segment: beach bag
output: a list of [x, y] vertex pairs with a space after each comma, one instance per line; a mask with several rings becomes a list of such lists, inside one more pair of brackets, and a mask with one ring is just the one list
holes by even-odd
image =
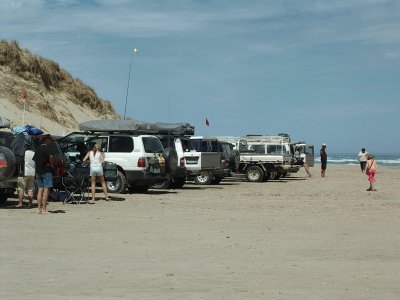
[[40, 135], [44, 133], [41, 129], [37, 128], [33, 125], [27, 125], [25, 126], [29, 135]]

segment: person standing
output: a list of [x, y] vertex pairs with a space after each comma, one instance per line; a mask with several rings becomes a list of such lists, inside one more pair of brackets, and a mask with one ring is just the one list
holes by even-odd
[[321, 177], [325, 177], [325, 173], [327, 166], [327, 157], [326, 148], [327, 146], [324, 142], [321, 147], [320, 153], [321, 165]]
[[100, 181], [105, 198], [106, 202], [111, 200], [108, 195], [107, 188], [105, 182], [103, 170], [104, 154], [101, 152], [99, 144], [95, 144], [92, 150], [86, 154], [83, 160], [84, 164], [89, 158], [90, 164], [91, 187], [92, 195], [92, 200], [88, 203], [95, 204], [96, 181], [96, 177], [98, 177]]
[[[312, 177], [312, 176], [309, 170], [309, 166], [307, 162], [305, 162], [306, 158], [308, 153], [305, 152], [303, 146], [296, 146], [295, 151], [295, 153], [298, 152], [298, 156], [296, 158], [296, 164], [303, 166], [308, 176], [308, 177]], [[304, 157], [301, 156], [301, 152], [304, 151]]]
[[360, 152], [358, 154], [358, 158], [360, 165], [362, 173], [365, 169], [366, 168], [367, 160], [369, 154], [366, 150], [365, 148], [362, 148]]
[[369, 191], [377, 191], [374, 187], [375, 180], [375, 176], [377, 169], [377, 163], [375, 159], [374, 160], [374, 155], [370, 154], [369, 153], [366, 168], [366, 175], [368, 176], [368, 180], [370, 184], [370, 187], [366, 190]]
[[49, 134], [40, 139], [41, 144], [36, 151], [33, 158], [35, 162], [38, 190], [37, 196], [38, 210], [38, 214], [47, 214], [47, 204], [49, 192], [53, 185], [52, 171], [54, 163], [54, 154], [51, 146], [52, 142], [53, 142]]
[[31, 207], [33, 202], [33, 185], [35, 178], [35, 163], [33, 160], [34, 153], [33, 151], [33, 144], [25, 151], [24, 162], [24, 177], [18, 177], [17, 189], [18, 191], [19, 203], [15, 207], [23, 207], [23, 202], [25, 191], [27, 192], [29, 202], [28, 207]]

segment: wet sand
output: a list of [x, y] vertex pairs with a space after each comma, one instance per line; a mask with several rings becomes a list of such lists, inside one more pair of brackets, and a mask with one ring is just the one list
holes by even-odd
[[114, 201], [109, 202], [99, 199], [95, 205], [50, 202], [48, 215], [37, 215], [37, 209], [15, 209], [16, 199], [11, 199], [0, 210], [0, 255], [1, 299], [308, 299], [400, 299], [400, 194], [399, 190], [400, 168], [379, 167], [375, 192], [367, 192], [368, 184], [367, 177], [359, 171], [359, 166], [328, 165], [326, 179], [319, 178], [319, 166], [310, 169], [315, 177], [307, 178], [304, 170], [286, 179], [262, 183], [248, 183], [237, 177], [224, 180], [219, 185], [203, 186], [188, 184], [181, 190], [150, 190], [148, 194], [115, 195]]

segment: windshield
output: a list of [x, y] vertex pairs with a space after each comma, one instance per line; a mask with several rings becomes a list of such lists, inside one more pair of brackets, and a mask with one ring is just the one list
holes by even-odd
[[144, 137], [142, 138], [144, 147], [146, 153], [162, 153], [164, 150], [163, 146], [160, 140], [156, 137]]

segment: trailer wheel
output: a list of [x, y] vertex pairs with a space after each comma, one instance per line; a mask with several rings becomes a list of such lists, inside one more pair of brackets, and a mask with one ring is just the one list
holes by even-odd
[[260, 182], [263, 180], [264, 176], [264, 172], [260, 167], [256, 166], [250, 166], [246, 171], [246, 177], [248, 181], [253, 182]]

